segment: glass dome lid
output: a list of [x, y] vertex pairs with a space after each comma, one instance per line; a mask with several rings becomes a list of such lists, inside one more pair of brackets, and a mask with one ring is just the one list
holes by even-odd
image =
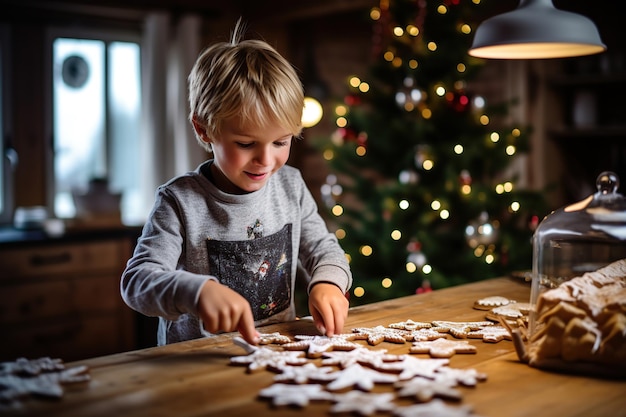
[[538, 227], [535, 238], [542, 239], [548, 236], [557, 235], [597, 239], [626, 239], [626, 200], [623, 195], [617, 192], [620, 182], [616, 174], [607, 171], [600, 174], [596, 181], [597, 192], [581, 201], [560, 209], [547, 216]]
[[533, 251], [531, 305], [535, 304], [540, 293], [545, 290], [558, 287], [561, 283], [585, 273], [594, 271], [617, 260], [626, 258], [626, 198], [618, 192], [620, 181], [614, 172], [605, 171], [598, 176], [596, 182], [597, 191], [583, 200], [555, 211], [546, 216], [537, 228], [533, 237]]

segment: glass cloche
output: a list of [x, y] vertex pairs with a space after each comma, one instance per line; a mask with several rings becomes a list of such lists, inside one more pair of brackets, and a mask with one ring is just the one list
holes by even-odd
[[531, 313], [529, 319], [529, 329], [531, 335], [540, 325], [532, 312], [535, 308], [540, 294], [550, 289], [556, 288], [562, 283], [585, 273], [595, 271], [613, 262], [626, 258], [626, 200], [622, 194], [618, 193], [619, 179], [615, 173], [607, 171], [600, 174], [596, 179], [597, 192], [581, 201], [555, 211], [545, 217], [536, 230], [533, 239], [533, 254], [531, 300]]

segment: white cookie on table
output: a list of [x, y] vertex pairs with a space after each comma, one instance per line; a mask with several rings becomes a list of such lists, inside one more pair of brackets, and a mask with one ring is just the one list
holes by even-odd
[[505, 306], [517, 302], [514, 300], [512, 300], [506, 297], [500, 296], [489, 296], [476, 300], [474, 303], [473, 308], [481, 310], [490, 310], [495, 307]]

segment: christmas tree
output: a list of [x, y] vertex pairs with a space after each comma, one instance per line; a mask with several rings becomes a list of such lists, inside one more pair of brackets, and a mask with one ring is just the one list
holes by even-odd
[[511, 103], [488, 103], [468, 89], [469, 81], [478, 74], [485, 62], [468, 56], [479, 0], [381, 0], [380, 5], [371, 10], [375, 34], [373, 44], [376, 57], [367, 74], [350, 78], [346, 95], [336, 109], [337, 131], [329, 138], [318, 141], [331, 172], [322, 188], [322, 196], [330, 212], [330, 222], [349, 258], [354, 277], [352, 304], [361, 304], [460, 284], [529, 269], [532, 261], [531, 239], [534, 228], [546, 211], [541, 193], [518, 189], [515, 178], [506, 178], [507, 168], [516, 156], [528, 150], [529, 127], [509, 126], [506, 116]]

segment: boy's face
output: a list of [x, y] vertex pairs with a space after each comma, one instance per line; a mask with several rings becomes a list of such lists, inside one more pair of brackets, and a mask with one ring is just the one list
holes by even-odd
[[290, 131], [277, 124], [271, 123], [267, 126], [261, 128], [240, 122], [239, 117], [225, 122], [222, 126], [220, 139], [211, 140], [214, 158], [212, 171], [216, 184], [222, 191], [233, 194], [241, 194], [256, 191], [262, 188], [271, 176], [288, 161], [292, 139]]

